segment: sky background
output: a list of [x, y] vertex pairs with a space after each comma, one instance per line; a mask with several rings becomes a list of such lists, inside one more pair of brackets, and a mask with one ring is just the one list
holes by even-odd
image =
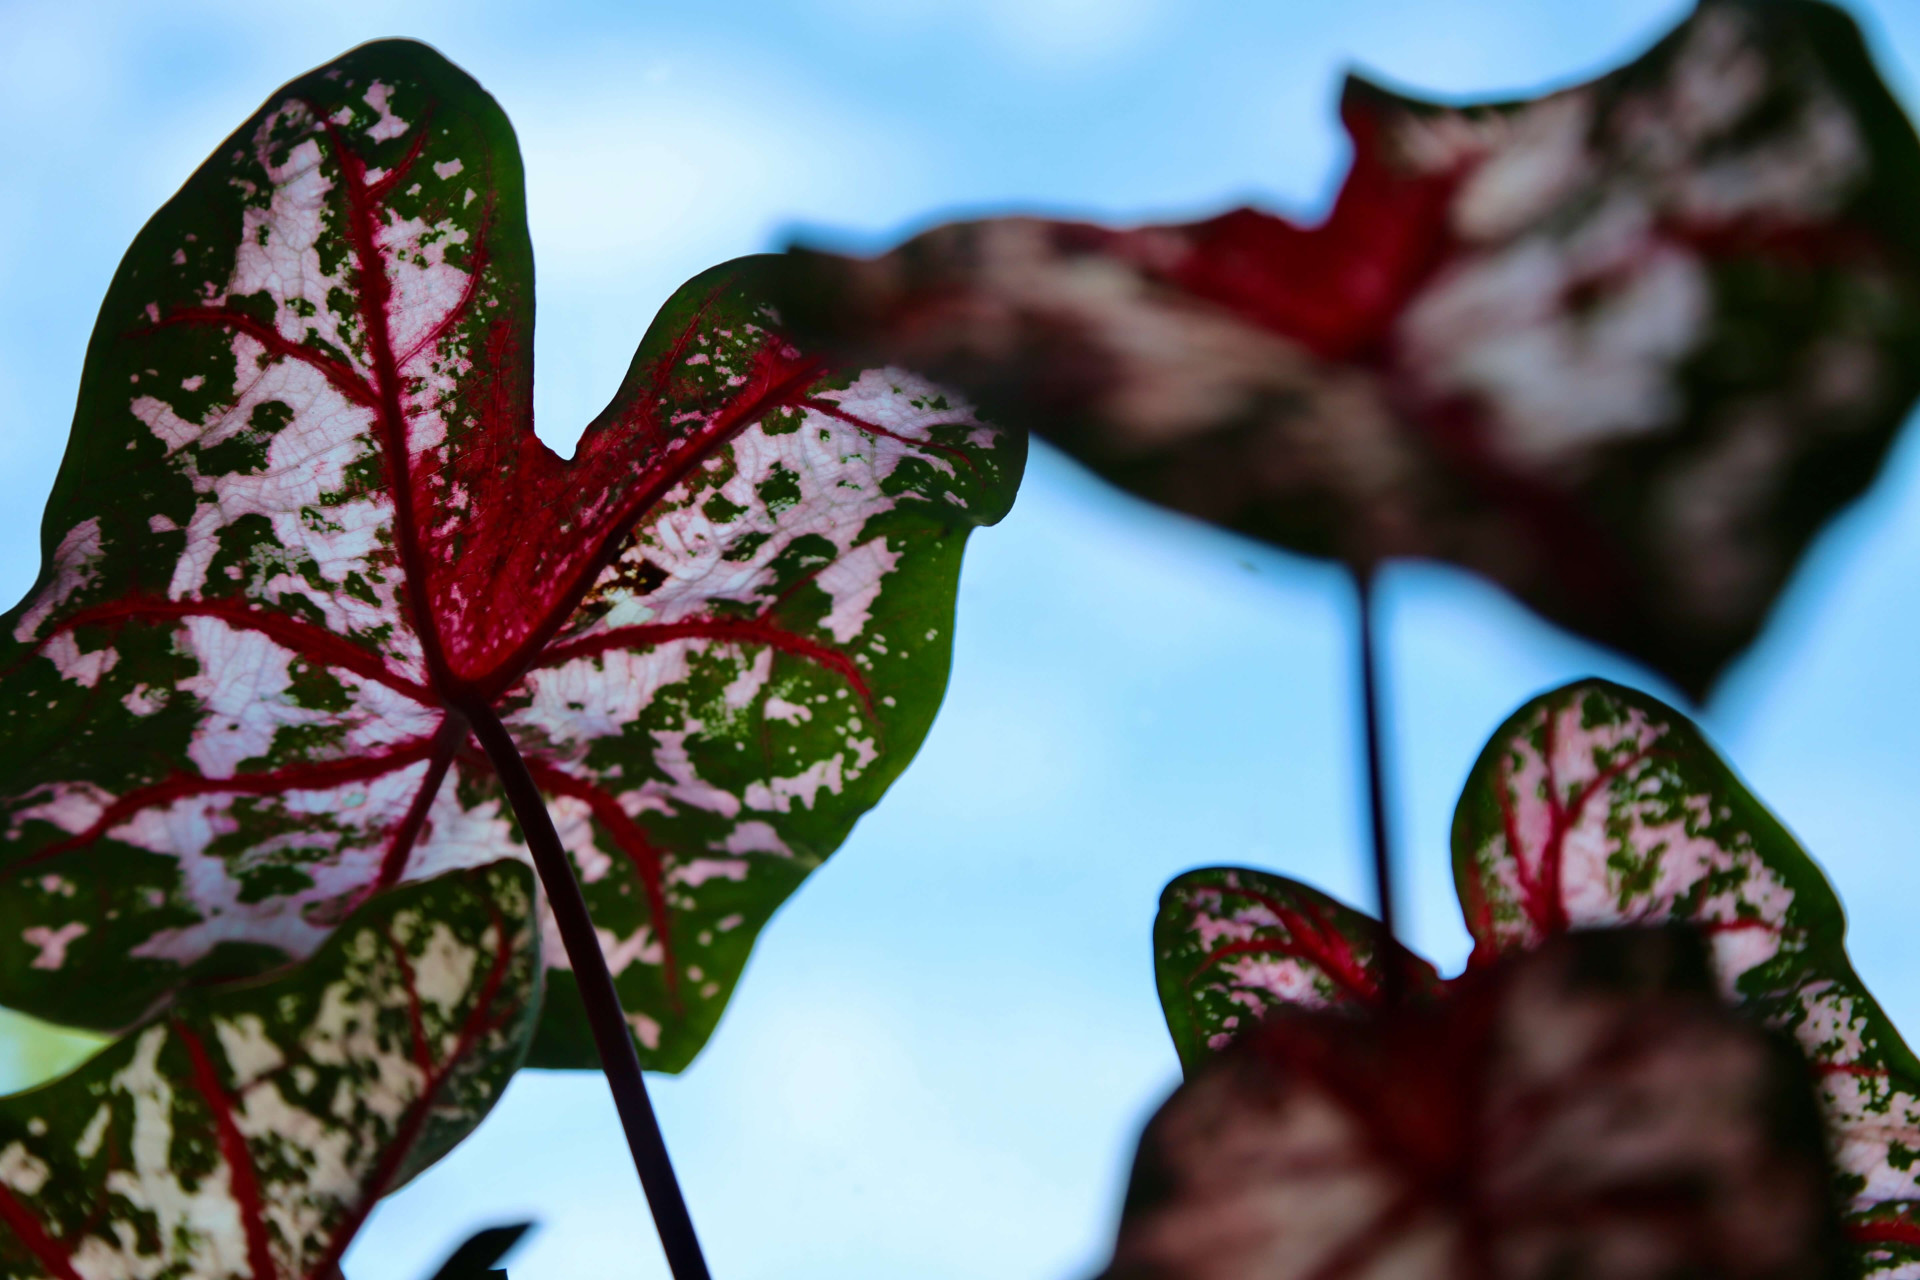
[[[915, 765], [769, 927], [717, 1036], [683, 1077], [654, 1077], [657, 1105], [717, 1278], [1084, 1277], [1104, 1261], [1137, 1128], [1178, 1076], [1153, 989], [1148, 931], [1163, 882], [1193, 865], [1242, 862], [1295, 875], [1365, 905], [1351, 596], [1338, 572], [1141, 507], [1039, 445], [1014, 514], [969, 546], [948, 701]], [[0, 605], [16, 600], [37, 573], [39, 513], [59, 461], [93, 315], [126, 244], [197, 163], [279, 84], [366, 39], [401, 34], [431, 41], [499, 97], [522, 140], [538, 269], [538, 430], [564, 452], [611, 392], [658, 303], [696, 270], [794, 237], [873, 249], [959, 211], [1043, 210], [1120, 220], [1202, 216], [1245, 201], [1307, 217], [1324, 209], [1348, 159], [1332, 108], [1347, 68], [1441, 95], [1506, 96], [1585, 76], [1632, 56], [1686, 13], [1672, 1], [1229, 3], [1225, 0], [801, 0], [764, 4], [234, 3], [0, 3]], [[1920, 834], [1911, 816], [1920, 790], [1920, 438], [1909, 432], [1877, 490], [1820, 540], [1764, 640], [1722, 685], [1703, 721], [1737, 766], [1829, 871], [1850, 911], [1853, 960], [1898, 1023], [1920, 1032]], [[1400, 566], [1385, 579], [1394, 822], [1412, 943], [1452, 973], [1468, 947], [1450, 886], [1445, 841], [1458, 786], [1491, 729], [1532, 693], [1595, 672], [1674, 697], [1645, 671], [1551, 629], [1487, 585], [1432, 566]], [[421, 1280], [475, 1226], [524, 1215], [542, 1224], [511, 1262], [514, 1280], [665, 1276], [604, 1084], [596, 1075], [525, 1072], [468, 1144], [380, 1207], [345, 1264], [349, 1280]], [[1885, 75], [1913, 111], [1920, 68], [1920, 4], [1855, 3]], [[44, 1041], [0, 1038], [0, 1086], [22, 1084], [49, 1061]]]

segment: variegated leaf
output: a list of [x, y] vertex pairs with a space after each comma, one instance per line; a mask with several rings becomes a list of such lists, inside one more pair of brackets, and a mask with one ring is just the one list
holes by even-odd
[[60, 1081], [0, 1100], [0, 1271], [19, 1280], [162, 1280], [336, 1280], [340, 1256], [376, 1201], [451, 1148], [485, 1116], [523, 1057], [536, 1027], [541, 966], [530, 868], [504, 862], [397, 889], [359, 909], [309, 961], [279, 976], [183, 996], [165, 1012]]
[[[1379, 1007], [1382, 993], [1379, 922], [1295, 880], [1251, 869], [1218, 867], [1187, 872], [1170, 882], [1163, 892], [1154, 931], [1156, 977], [1164, 1014], [1184, 1068], [1190, 1073], [1269, 1014], [1279, 1008], [1364, 1010]], [[1431, 994], [1438, 990], [1439, 978], [1431, 966], [1403, 948], [1396, 948], [1406, 990]]]
[[1654, 699], [1603, 681], [1589, 679], [1546, 694], [1523, 707], [1499, 730], [1471, 772], [1456, 814], [1453, 835], [1455, 877], [1480, 965], [1501, 954], [1535, 947], [1570, 928], [1685, 921], [1706, 933], [1724, 993], [1769, 1025], [1792, 1034], [1816, 1068], [1852, 1235], [1868, 1251], [1867, 1272], [1882, 1276], [1920, 1274], [1920, 1190], [1920, 1064], [1855, 973], [1845, 954], [1842, 906], [1818, 866], [1751, 793], [1686, 718]]
[[1753, 636], [1815, 530], [1868, 484], [1920, 388], [1920, 147], [1844, 13], [1806, 0], [1711, 0], [1641, 59], [1601, 79], [1525, 102], [1441, 108], [1350, 81], [1343, 104], [1354, 164], [1326, 223], [1307, 230], [1251, 208], [1192, 224], [1123, 230], [1012, 217], [940, 227], [869, 263], [813, 253], [796, 258], [790, 296], [803, 331], [963, 386], [1123, 486], [1153, 500], [1291, 548], [1363, 563], [1398, 554], [1449, 560], [1489, 575], [1546, 616], [1639, 656], [1697, 695]]
[[1288, 1010], [1274, 1016], [1194, 1075], [1151, 1120], [1141, 1141], [1107, 1280], [1632, 1280], [1683, 1276], [1738, 1280], [1836, 1280], [1845, 1267], [1818, 1117], [1804, 1066], [1788, 1044], [1727, 1011], [1714, 996], [1697, 939], [1680, 930], [1574, 933], [1456, 984], [1445, 1000], [1376, 1010]]
[[[764, 259], [717, 268], [682, 288], [649, 328], [622, 389], [565, 460], [534, 436], [531, 417], [533, 286], [520, 163], [507, 119], [479, 86], [423, 45], [369, 44], [284, 88], [218, 150], [141, 232], [112, 284], [92, 343], [68, 453], [47, 512], [42, 577], [0, 627], [0, 1002], [70, 1024], [121, 1027], [185, 983], [246, 976], [313, 951], [370, 894], [525, 851], [488, 765], [466, 731], [462, 708], [485, 703], [504, 719], [544, 790], [583, 881], [647, 1065], [677, 1070], [710, 1033], [761, 923], [899, 773], [931, 723], [948, 667], [956, 573], [966, 532], [1008, 509], [1025, 442], [988, 426], [924, 380], [884, 369], [832, 372], [783, 337], [759, 289]], [[570, 983], [548, 1014], [543, 1063], [593, 1063]]]

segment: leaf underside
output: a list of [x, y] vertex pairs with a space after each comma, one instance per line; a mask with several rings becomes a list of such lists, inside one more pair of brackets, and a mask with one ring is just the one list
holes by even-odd
[[[1452, 837], [1455, 881], [1474, 946], [1468, 972], [1546, 945], [1570, 930], [1684, 924], [1704, 936], [1719, 992], [1743, 1013], [1792, 1038], [1812, 1066], [1858, 1274], [1892, 1277], [1920, 1267], [1920, 1065], [1846, 958], [1842, 905], [1819, 867], [1683, 716], [1654, 698], [1592, 678], [1545, 694], [1518, 710], [1496, 733], [1470, 773], [1457, 809]], [[1250, 1031], [1259, 1015], [1283, 1008], [1361, 1011], [1376, 1008], [1377, 968], [1360, 948], [1378, 924], [1293, 881], [1247, 869], [1213, 868], [1180, 876], [1167, 887], [1155, 928], [1156, 975], [1169, 1026], [1189, 1075]]]
[[1699, 928], [1710, 940], [1715, 973], [1724, 993], [1749, 1013], [1794, 1038], [1816, 1070], [1849, 1228], [1870, 1274], [1901, 1274], [1920, 1264], [1920, 1223], [1910, 1216], [1920, 1205], [1920, 1065], [1846, 958], [1841, 902], [1815, 862], [1752, 794], [1687, 719], [1657, 700], [1604, 681], [1590, 679], [1544, 695], [1522, 708], [1497, 732], [1470, 774], [1454, 819], [1454, 873], [1478, 962], [1533, 946], [1569, 928], [1681, 921]]
[[1355, 159], [1327, 222], [1307, 229], [1249, 208], [1193, 224], [1121, 230], [1016, 217], [948, 225], [869, 262], [801, 251], [791, 258], [786, 296], [803, 333], [955, 383], [1136, 494], [1286, 547], [1363, 564], [1401, 554], [1446, 560], [1486, 574], [1547, 617], [1648, 661], [1696, 697], [1752, 638], [1816, 529], [1869, 484], [1920, 385], [1920, 146], [1844, 13], [1809, 0], [1711, 0], [1641, 59], [1601, 79], [1528, 101], [1444, 108], [1350, 81], [1341, 107]]
[[1133, 1171], [1108, 1280], [1455, 1280], [1639, 1280], [1652, 1276], [1835, 1277], [1844, 1266], [1816, 1109], [1802, 1063], [1787, 1045], [1724, 1009], [1713, 994], [1697, 939], [1681, 930], [1568, 934], [1490, 971], [1469, 975], [1445, 1002], [1401, 1004], [1395, 1011], [1289, 1010], [1270, 1019], [1183, 1084], [1147, 1126]]
[[67, 1078], [0, 1101], [0, 1270], [18, 1278], [190, 1276], [200, 1280], [330, 1280], [351, 1237], [377, 1201], [449, 1149], [484, 1117], [521, 1061], [537, 1015], [541, 948], [532, 921], [533, 875], [523, 863], [505, 862], [401, 887], [358, 910], [308, 961], [272, 978], [182, 996], [163, 1017], [137, 1029]]
[[[564, 460], [532, 432], [532, 268], [520, 160], [505, 114], [474, 82], [424, 46], [395, 41], [367, 45], [285, 87], [215, 152], [139, 235], [111, 285], [91, 344], [67, 456], [46, 513], [42, 577], [0, 629], [0, 1002], [66, 1024], [117, 1030], [189, 984], [242, 979], [315, 952], [354, 909], [394, 887], [525, 854], [514, 818], [459, 709], [484, 703], [504, 720], [543, 790], [584, 887], [646, 1066], [678, 1070], [711, 1033], [760, 926], [902, 770], [927, 730], [945, 685], [959, 557], [968, 531], [1005, 513], [1022, 469], [1024, 437], [989, 426], [925, 379], [886, 369], [830, 368], [785, 337], [765, 299], [766, 259], [732, 262], [684, 285], [649, 328], [622, 388]], [[595, 1065], [576, 995], [559, 981], [535, 1055], [543, 1065]], [[547, 961], [566, 963], [549, 921]]]
[[[1380, 922], [1295, 880], [1248, 869], [1217, 867], [1183, 873], [1164, 889], [1154, 931], [1154, 958], [1162, 1006], [1183, 1065], [1190, 1073], [1275, 1008], [1369, 1010], [1381, 1006]], [[1407, 992], [1431, 995], [1439, 990], [1438, 974], [1424, 961], [1396, 945]]]

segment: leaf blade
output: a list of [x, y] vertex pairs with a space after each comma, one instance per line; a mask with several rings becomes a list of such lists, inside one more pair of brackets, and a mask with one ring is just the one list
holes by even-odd
[[1920, 1063], [1849, 964], [1840, 902], [1820, 868], [1683, 715], [1648, 696], [1601, 680], [1585, 680], [1535, 698], [1501, 726], [1471, 771], [1454, 821], [1454, 876], [1475, 945], [1475, 963], [1542, 943], [1567, 929], [1682, 921], [1707, 934], [1721, 990], [1751, 1016], [1793, 1037], [1812, 1064], [1837, 1155], [1838, 1186], [1857, 1242], [1870, 1249], [1867, 1271], [1894, 1269], [1915, 1257], [1913, 1242], [1896, 1238], [1920, 1191], [1907, 1151], [1920, 1150]]
[[1599, 931], [1565, 936], [1464, 979], [1440, 1001], [1372, 1011], [1285, 1009], [1197, 1073], [1154, 1115], [1141, 1139], [1107, 1278], [1255, 1276], [1326, 1280], [1385, 1274], [1415, 1276], [1839, 1275], [1842, 1252], [1818, 1115], [1803, 1065], [1788, 1044], [1727, 1011], [1712, 993], [1697, 939], [1673, 929]]
[[11, 1274], [69, 1277], [113, 1270], [146, 1275], [171, 1268], [211, 1277], [328, 1276], [373, 1203], [444, 1153], [486, 1114], [523, 1056], [537, 1017], [541, 954], [532, 922], [532, 874], [509, 862], [400, 889], [365, 907], [309, 961], [279, 976], [184, 998], [171, 1011], [124, 1038], [68, 1077], [0, 1101], [0, 1161], [6, 1165], [0, 1250]]
[[[288, 85], [227, 141], [139, 235], [110, 288], [90, 349], [72, 441], [47, 512], [43, 581], [8, 617], [6, 773], [14, 875], [44, 888], [1, 935], [15, 944], [1, 965], [16, 1003], [99, 1028], [123, 1026], [189, 970], [240, 976], [312, 949], [373, 883], [394, 881], [411, 851], [393, 838], [448, 757], [431, 695], [432, 647], [402, 570], [412, 450], [385, 450], [400, 402], [393, 343], [460, 320], [481, 300], [507, 306], [532, 292], [517, 155], [500, 109], [468, 78], [422, 45], [382, 41]], [[47, 913], [74, 937], [65, 954], [23, 953], [16, 939]], [[422, 366], [416, 428], [440, 425], [438, 374]], [[371, 322], [363, 294], [424, 299]], [[86, 999], [59, 998], [79, 967], [98, 980]], [[366, 226], [372, 189], [390, 204], [380, 234]], [[493, 352], [497, 365], [528, 357], [531, 348]], [[508, 228], [480, 244], [488, 217]], [[396, 110], [435, 122], [409, 129]]]
[[789, 296], [805, 333], [951, 381], [1137, 495], [1288, 548], [1364, 565], [1395, 555], [1444, 559], [1489, 576], [1544, 616], [1651, 663], [1696, 697], [1752, 638], [1813, 533], [1869, 482], [1920, 388], [1912, 372], [1920, 341], [1920, 245], [1910, 213], [1920, 195], [1920, 146], [1846, 16], [1821, 4], [1715, 0], [1639, 60], [1596, 81], [1527, 101], [1443, 108], [1351, 81], [1341, 105], [1355, 160], [1327, 222], [1307, 229], [1251, 208], [1192, 224], [1121, 229], [1016, 217], [946, 225], [867, 262], [796, 250]]
[[[710, 1033], [758, 926], [878, 797], [919, 746], [945, 683], [959, 553], [968, 530], [1004, 515], [1019, 477], [1025, 443], [907, 374], [828, 368], [785, 337], [763, 298], [763, 261], [727, 263], [679, 290], [647, 333], [620, 393], [563, 460], [531, 429], [531, 264], [518, 153], [504, 113], [472, 80], [423, 45], [380, 41], [291, 83], [218, 150], [138, 237], [102, 306], [67, 461], [48, 510], [44, 573], [0, 636], [0, 775], [9, 894], [0, 895], [0, 999], [50, 1017], [111, 1030], [186, 983], [238, 979], [312, 952], [354, 907], [394, 886], [525, 853], [514, 818], [459, 709], [480, 698], [505, 718], [555, 808], [596, 906], [647, 1063], [678, 1070]], [[675, 962], [668, 935], [703, 954]]]
[[[522, 743], [576, 863], [649, 1068], [679, 1070], [716, 1025], [760, 927], [903, 770], [933, 721], [949, 667], [960, 558], [966, 532], [1005, 514], [1024, 460], [1024, 439], [985, 424], [958, 398], [902, 370], [813, 371], [792, 406], [740, 428], [729, 448], [686, 470], [601, 572], [569, 627], [508, 699], [504, 719]], [[628, 380], [581, 447], [639, 403], [711, 404], [767, 337], [763, 259], [747, 259], [696, 276], [669, 301], [642, 344]], [[533, 1059], [543, 1065], [589, 1067], [597, 1061], [570, 994], [555, 1000]], [[637, 687], [649, 695], [633, 715], [600, 716], [599, 708], [626, 705]], [[572, 718], [552, 714], [555, 704], [578, 697], [589, 710]], [[663, 398], [662, 382], [693, 389]]]
[[[1156, 979], [1164, 1013], [1183, 1066], [1189, 1076], [1278, 1008], [1376, 1010], [1381, 1006], [1380, 927], [1378, 921], [1296, 880], [1245, 868], [1215, 867], [1186, 872], [1165, 886], [1154, 929]], [[1439, 978], [1433, 967], [1403, 948], [1396, 948], [1408, 992], [1429, 998], [1439, 992]]]

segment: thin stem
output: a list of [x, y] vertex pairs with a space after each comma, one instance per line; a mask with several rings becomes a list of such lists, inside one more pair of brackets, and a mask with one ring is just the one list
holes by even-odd
[[501, 780], [549, 899], [587, 1014], [589, 1023], [654, 1220], [674, 1280], [709, 1280], [709, 1272], [649, 1098], [633, 1040], [583, 896], [538, 787], [512, 739], [491, 708], [477, 698], [460, 707]]
[[1404, 984], [1399, 955], [1393, 887], [1390, 833], [1388, 828], [1383, 763], [1383, 743], [1377, 658], [1374, 650], [1373, 597], [1375, 570], [1371, 562], [1353, 568], [1358, 600], [1359, 660], [1361, 672], [1366, 749], [1367, 794], [1372, 846], [1372, 862], [1381, 932], [1379, 951], [1382, 1004], [1390, 1008], [1399, 1000]]

